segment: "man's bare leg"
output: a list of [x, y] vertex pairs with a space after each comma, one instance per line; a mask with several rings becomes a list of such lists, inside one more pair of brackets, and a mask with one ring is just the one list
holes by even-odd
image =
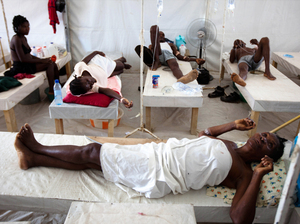
[[51, 167], [67, 169], [72, 170], [82, 170], [92, 168], [98, 169], [97, 168], [93, 163], [90, 167], [89, 164], [76, 164], [67, 162], [51, 157], [39, 154], [32, 152], [29, 148], [25, 146], [19, 138], [16, 138], [14, 145], [18, 155], [19, 161], [19, 165], [21, 169], [26, 170], [33, 167]]
[[191, 71], [190, 72], [179, 79], [178, 78], [177, 82], [181, 82], [185, 84], [189, 83], [195, 80], [195, 78], [196, 80], [199, 74], [197, 70], [195, 69]]
[[231, 80], [236, 83], [242, 86], [246, 86], [246, 84], [244, 80], [248, 79], [247, 78], [248, 70], [248, 65], [245, 63], [241, 63], [238, 65], [239, 71], [239, 75], [235, 73], [232, 73], [231, 76]]
[[236, 83], [242, 86], [246, 86], [246, 84], [242, 78], [237, 74], [236, 73], [232, 73], [231, 76], [231, 80]]
[[259, 62], [260, 61], [262, 57], [264, 57], [265, 63], [265, 71], [264, 76], [271, 80], [275, 80], [277, 78], [271, 74], [270, 69], [270, 53], [269, 38], [267, 37], [262, 37], [258, 45], [258, 49], [255, 54], [254, 56], [254, 60], [255, 62]]
[[[45, 146], [36, 141], [31, 128], [28, 124], [25, 124], [20, 130], [16, 137], [15, 145], [18, 153], [21, 156], [18, 158], [25, 158], [29, 153], [30, 152], [34, 153], [29, 155], [32, 157], [34, 154], [46, 156], [51, 162], [47, 163], [46, 160], [38, 164], [40, 166], [46, 166], [57, 167], [57, 164], [64, 164], [65, 167], [59, 166], [59, 168], [66, 168], [70, 167], [70, 169], [85, 169], [90, 168], [101, 169], [100, 160], [99, 158], [101, 146], [98, 144], [94, 143], [83, 146], [64, 145], [52, 146]], [[20, 143], [21, 142], [28, 150], [24, 149]], [[54, 159], [56, 160], [50, 160], [50, 158]]]
[[154, 60], [151, 70], [156, 71], [158, 67], [162, 66], [161, 65], [159, 59], [159, 55], [161, 55], [162, 54], [160, 46], [159, 37], [159, 27], [157, 25], [151, 26], [150, 30], [150, 34], [151, 44], [153, 48]]
[[119, 60], [123, 65], [123, 68], [122, 69], [126, 68], [124, 69], [130, 69], [132, 66], [130, 64], [126, 64], [127, 61], [125, 57], [123, 57], [123, 56], [115, 60], [116, 64], [117, 63], [115, 70], [121, 70], [119, 69], [121, 68], [117, 69], [118, 63]]
[[183, 74], [179, 67], [179, 66], [176, 59], [175, 58], [171, 58], [173, 59], [170, 59], [166, 61], [174, 76], [178, 79], [182, 78], [183, 76]]
[[198, 71], [195, 69], [188, 73], [189, 74], [184, 75], [180, 69], [176, 59], [175, 58], [167, 60], [167, 63], [171, 70], [173, 74], [177, 79], [178, 82], [181, 82], [185, 84], [194, 81], [198, 76]]

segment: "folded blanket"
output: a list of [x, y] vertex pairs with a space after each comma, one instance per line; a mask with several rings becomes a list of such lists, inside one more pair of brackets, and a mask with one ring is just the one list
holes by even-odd
[[16, 79], [11, 77], [5, 76], [1, 76], [0, 79], [0, 92], [6, 91], [14, 87], [16, 87], [21, 85], [23, 84]]

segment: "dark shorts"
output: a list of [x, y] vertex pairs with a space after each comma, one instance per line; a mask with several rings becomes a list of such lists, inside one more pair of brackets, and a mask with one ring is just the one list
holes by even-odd
[[21, 62], [15, 61], [13, 63], [13, 67], [11, 69], [13, 72], [17, 74], [20, 73], [35, 74], [36, 72], [36, 64], [34, 63], [25, 63]]
[[176, 58], [173, 53], [167, 50], [162, 50], [162, 53], [163, 54], [159, 55], [159, 59], [162, 65], [167, 65], [165, 66], [169, 65], [167, 63], [167, 61], [173, 58], [176, 59]]
[[260, 66], [264, 59], [264, 57], [262, 57], [262, 58], [259, 62], [255, 63], [253, 57], [254, 59], [254, 55], [247, 55], [242, 57], [241, 57], [239, 61], [238, 62], [238, 66], [241, 63], [246, 63], [248, 66], [248, 71], [252, 71], [257, 69]]
[[13, 76], [18, 74], [18, 73], [35, 74], [36, 72], [36, 64], [34, 63], [24, 63], [16, 61], [15, 62], [14, 60], [13, 65], [9, 70], [4, 73], [5, 76], [13, 77]]

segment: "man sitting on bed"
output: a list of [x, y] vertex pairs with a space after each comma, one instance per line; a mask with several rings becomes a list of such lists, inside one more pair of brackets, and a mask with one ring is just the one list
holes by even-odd
[[[176, 59], [184, 61], [194, 61], [198, 64], [201, 65], [205, 63], [205, 60], [200, 58], [190, 58], [186, 56], [180, 55], [180, 53], [175, 45], [166, 41], [165, 34], [161, 31], [159, 31], [159, 27], [156, 25], [150, 27], [150, 34], [151, 44], [149, 48], [144, 47], [144, 62], [149, 66], [151, 70], [156, 71], [159, 66], [163, 65], [168, 66], [171, 70], [173, 74], [177, 79], [178, 82], [187, 83], [191, 82], [198, 77], [198, 71], [195, 69], [184, 75], [180, 69]], [[139, 47], [136, 51], [140, 57], [140, 50]]]
[[[181, 140], [171, 138], [165, 142], [133, 145], [121, 145], [110, 143], [97, 144], [93, 143], [83, 146], [68, 145], [46, 146], [37, 142], [29, 125], [25, 124], [20, 130], [16, 137], [15, 144], [19, 159], [19, 165], [21, 169], [26, 170], [32, 167], [53, 167], [74, 170], [94, 169], [101, 170], [107, 180], [120, 183], [144, 194], [150, 198], [157, 198], [162, 197], [171, 192], [183, 194], [190, 189], [199, 190], [205, 185], [223, 185], [237, 190], [231, 206], [230, 215], [234, 223], [252, 223], [255, 215], [255, 206], [260, 184], [263, 176], [273, 170], [273, 161], [277, 161], [283, 155], [283, 139], [274, 134], [266, 132], [261, 134], [257, 133], [247, 141], [245, 145], [239, 148], [234, 142], [216, 137], [231, 130], [250, 130], [256, 126], [252, 120], [245, 118], [221, 125], [208, 128], [200, 133], [198, 138], [190, 140], [185, 138]], [[250, 162], [260, 162], [252, 172]]]
[[83, 59], [82, 61], [77, 63], [74, 68], [75, 78], [76, 79], [72, 80], [67, 88], [67, 93], [71, 92], [72, 95], [78, 96], [93, 93], [101, 93], [118, 100], [123, 103], [125, 107], [130, 108], [133, 106], [133, 103], [121, 96], [121, 86], [118, 82], [118, 78], [113, 77], [122, 73], [124, 69], [130, 69], [131, 65], [124, 63], [127, 61], [124, 57], [114, 60], [112, 60], [106, 56], [103, 52], [98, 51], [94, 51]]
[[257, 39], [250, 39], [250, 43], [256, 46], [254, 48], [250, 48], [246, 47], [246, 43], [241, 40], [237, 39], [234, 41], [233, 48], [230, 53], [230, 62], [233, 63], [236, 61], [238, 62], [239, 74], [233, 73], [232, 72], [231, 77], [232, 81], [242, 86], [246, 86], [245, 80], [247, 79], [247, 75], [248, 71], [252, 71], [257, 69], [265, 59], [265, 71], [264, 76], [271, 80], [277, 79], [271, 73], [269, 68], [270, 64], [270, 54], [269, 37], [263, 37], [258, 43]]

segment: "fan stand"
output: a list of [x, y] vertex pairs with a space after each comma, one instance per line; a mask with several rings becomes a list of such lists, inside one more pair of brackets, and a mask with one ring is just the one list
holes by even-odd
[[[202, 39], [201, 39], [199, 53], [199, 58], [202, 58], [202, 47], [203, 43], [202, 45]], [[201, 65], [198, 66], [200, 70], [202, 67], [202, 65]]]

